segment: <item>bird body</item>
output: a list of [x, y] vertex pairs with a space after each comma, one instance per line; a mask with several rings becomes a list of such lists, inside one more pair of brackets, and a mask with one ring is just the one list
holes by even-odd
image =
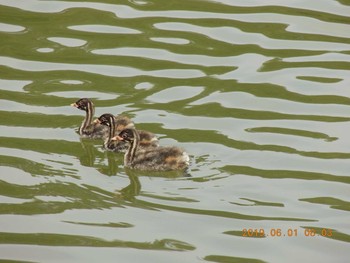
[[148, 171], [162, 171], [179, 170], [183, 170], [187, 168], [189, 164], [189, 157], [187, 153], [180, 148], [174, 146], [168, 147], [158, 147], [140, 148], [140, 137], [135, 129], [125, 129], [118, 135], [111, 139], [113, 140], [122, 141], [127, 141], [129, 145], [128, 149], [124, 156], [124, 166], [133, 169]]

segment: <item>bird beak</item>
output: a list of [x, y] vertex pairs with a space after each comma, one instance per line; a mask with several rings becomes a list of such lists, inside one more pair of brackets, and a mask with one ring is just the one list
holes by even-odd
[[97, 124], [101, 124], [101, 122], [98, 118], [94, 120], [93, 123]]
[[112, 138], [110, 139], [113, 141], [123, 141], [123, 138], [118, 135]]
[[70, 106], [78, 108], [77, 107], [79, 106], [75, 103], [71, 103], [73, 104], [70, 104]]

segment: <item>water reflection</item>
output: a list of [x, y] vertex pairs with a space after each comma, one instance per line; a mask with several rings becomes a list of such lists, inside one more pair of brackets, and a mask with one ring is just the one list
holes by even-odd
[[[130, 248], [146, 250], [157, 250], [180, 251], [190, 251], [195, 249], [194, 246], [185, 242], [177, 240], [166, 239], [160, 240], [156, 240], [149, 242], [139, 242], [115, 240], [110, 241], [87, 236], [57, 234], [41, 233], [30, 234], [26, 233], [8, 233], [5, 232], [1, 233], [0, 244], [20, 244], [40, 246], [54, 246], [77, 247], [97, 247]], [[22, 240], [19, 242], [16, 240]]]
[[99, 153], [96, 147], [97, 142], [101, 144], [100, 140], [95, 140], [80, 138], [81, 146], [81, 155], [79, 155], [79, 158], [80, 162], [83, 166], [94, 167], [94, 166], [96, 162], [96, 155], [99, 155], [101, 158], [101, 154], [97, 154]]

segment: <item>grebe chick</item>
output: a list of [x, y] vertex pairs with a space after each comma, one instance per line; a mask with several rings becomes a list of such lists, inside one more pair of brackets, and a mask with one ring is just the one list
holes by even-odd
[[90, 138], [103, 138], [107, 135], [108, 131], [107, 127], [93, 123], [92, 121], [94, 113], [94, 106], [91, 100], [90, 100], [86, 98], [83, 98], [70, 105], [86, 112], [85, 118], [82, 123], [77, 132], [81, 137]]
[[[107, 126], [109, 131], [107, 136], [104, 141], [104, 145], [105, 149], [116, 152], [125, 152], [128, 148], [128, 143], [125, 141], [119, 141], [113, 140], [112, 142], [112, 137], [118, 134], [123, 130], [129, 128], [135, 128], [133, 123], [128, 117], [122, 116], [118, 116], [116, 117], [111, 114], [107, 113], [102, 115], [97, 119], [93, 122]], [[140, 148], [154, 147], [158, 147], [158, 139], [153, 133], [146, 131], [137, 130], [140, 138]]]
[[140, 148], [140, 137], [135, 129], [125, 129], [116, 136], [112, 138], [112, 140], [125, 141], [129, 143], [129, 147], [127, 151], [124, 156], [124, 166], [133, 169], [148, 171], [162, 171], [179, 170], [183, 170], [187, 168], [189, 164], [189, 158], [188, 154], [181, 149], [175, 146], [169, 147], [158, 147]]

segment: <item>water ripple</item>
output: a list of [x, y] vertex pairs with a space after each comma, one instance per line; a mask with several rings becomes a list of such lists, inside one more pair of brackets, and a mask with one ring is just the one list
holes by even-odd
[[99, 33], [118, 34], [139, 34], [142, 32], [141, 31], [133, 29], [122, 27], [113, 26], [103, 25], [79, 25], [75, 26], [70, 26], [67, 28], [74, 30], [85, 32]]
[[25, 30], [25, 27], [24, 27], [17, 25], [8, 24], [4, 23], [0, 23], [0, 31], [2, 32], [13, 33], [23, 31]]
[[293, 49], [302, 50], [318, 50], [323, 51], [327, 50], [342, 51], [346, 51], [350, 50], [350, 45], [348, 44], [325, 42], [319, 41], [287, 40], [272, 39], [259, 33], [249, 33], [233, 27], [206, 27], [198, 26], [186, 23], [164, 22], [166, 23], [158, 23], [154, 25], [155, 27], [163, 30], [180, 31], [186, 32], [199, 33], [216, 40], [237, 45], [246, 45], [250, 44], [259, 46], [265, 49], [284, 49], [295, 50]]
[[37, 71], [41, 72], [50, 71], [70, 70], [75, 71], [83, 71], [83, 72], [99, 74], [104, 76], [123, 77], [132, 77], [140, 75], [145, 75], [157, 77], [186, 79], [191, 78], [198, 78], [204, 76], [202, 72], [198, 70], [172, 69], [157, 70], [149, 71], [144, 71], [134, 68], [118, 66], [99, 65], [87, 64], [54, 63], [50, 62], [34, 61], [24, 60], [7, 57], [0, 57], [1, 62], [0, 63], [1, 65], [22, 70], [27, 71]]
[[[235, 0], [195, 1], [130, 0], [118, 3], [90, 1], [0, 0], [2, 15], [0, 33], [3, 44], [0, 53], [0, 187], [0, 203], [1, 261], [50, 261], [54, 258], [61, 262], [112, 261], [117, 257], [120, 261], [165, 262], [227, 261], [294, 262], [312, 258], [316, 261], [344, 261], [348, 260], [349, 198], [350, 121], [349, 58], [350, 42], [349, 7], [344, 1], [321, 0], [317, 2], [292, 0], [247, 1]], [[155, 173], [124, 170], [123, 155], [105, 151], [100, 140], [81, 139], [75, 131], [83, 120], [85, 113], [69, 106], [80, 97], [90, 97], [96, 106], [95, 117], [105, 113], [124, 114], [132, 118], [138, 128], [152, 131], [159, 137], [161, 145], [175, 145], [185, 148], [192, 159], [187, 173]], [[292, 237], [243, 237], [243, 229], [263, 229], [268, 235], [279, 229], [284, 233], [299, 233]], [[295, 251], [291, 257], [284, 257], [287, 250]], [[259, 243], [261, 250], [251, 250]], [[304, 236], [312, 231], [315, 237]]]

